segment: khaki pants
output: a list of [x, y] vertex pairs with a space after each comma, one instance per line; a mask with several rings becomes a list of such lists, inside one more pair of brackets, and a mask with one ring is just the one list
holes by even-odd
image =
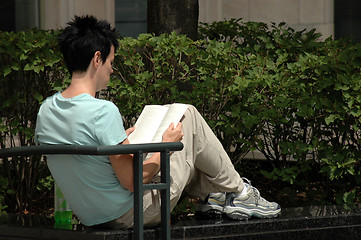
[[[171, 155], [170, 162], [170, 175], [171, 179], [170, 188], [170, 209], [172, 210], [180, 198], [183, 191], [193, 196], [203, 199], [210, 193], [215, 192], [242, 192], [244, 184], [241, 178], [234, 168], [232, 162], [219, 141], [198, 111], [193, 106], [189, 105], [182, 121], [184, 137], [182, 141], [184, 145], [183, 151], [178, 151]], [[146, 190], [143, 198], [144, 226], [152, 226], [160, 223], [161, 218], [160, 213], [160, 199], [161, 193], [157, 190]], [[133, 226], [133, 208], [121, 217], [108, 223], [112, 226], [117, 226], [123, 228], [128, 228]]]

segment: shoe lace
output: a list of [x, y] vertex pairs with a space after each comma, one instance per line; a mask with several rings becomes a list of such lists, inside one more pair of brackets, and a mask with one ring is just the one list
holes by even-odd
[[246, 188], [251, 188], [254, 195], [256, 205], [258, 205], [258, 202], [264, 200], [261, 196], [259, 190], [255, 187], [251, 185], [251, 181], [248, 179], [244, 177], [242, 177], [243, 181], [247, 183], [244, 184], [248, 187]]

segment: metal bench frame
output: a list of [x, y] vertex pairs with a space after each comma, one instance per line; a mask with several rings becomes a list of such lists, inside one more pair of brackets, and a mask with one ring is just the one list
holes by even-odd
[[[134, 180], [134, 239], [142, 240], [144, 235], [143, 218], [143, 198], [144, 190], [153, 189], [157, 189], [161, 191], [161, 239], [170, 239], [170, 154], [171, 151], [178, 151], [183, 149], [183, 144], [179, 142], [172, 142], [170, 143], [129, 144], [125, 145], [105, 146], [91, 146], [69, 145], [46, 145], [26, 146], [0, 149], [0, 158], [19, 156], [41, 155], [60, 154], [93, 155], [107, 155], [130, 154], [134, 154], [134, 162], [133, 166]], [[161, 183], [143, 184], [143, 153], [160, 152], [161, 154]]]

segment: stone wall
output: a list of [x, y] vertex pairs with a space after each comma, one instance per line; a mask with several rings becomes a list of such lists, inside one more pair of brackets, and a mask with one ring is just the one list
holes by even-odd
[[67, 22], [71, 21], [74, 15], [85, 15], [83, 14], [94, 15], [100, 19], [104, 19], [110, 22], [114, 28], [115, 21], [114, 0], [53, 0], [40, 0], [40, 25], [41, 29], [55, 29], [61, 27], [65, 27]]
[[276, 23], [285, 22], [291, 27], [297, 30], [307, 29], [309, 30], [315, 28], [322, 34], [324, 39], [334, 34], [334, 0], [199, 0], [199, 7], [200, 11], [199, 16], [199, 21], [209, 23], [226, 19], [237, 18], [241, 18], [245, 21], [260, 21], [269, 23], [274, 22]]

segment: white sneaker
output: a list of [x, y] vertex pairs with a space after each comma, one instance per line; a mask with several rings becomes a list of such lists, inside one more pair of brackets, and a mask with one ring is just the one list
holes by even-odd
[[280, 205], [274, 202], [270, 202], [261, 197], [259, 192], [256, 188], [252, 186], [249, 180], [245, 178], [242, 178], [249, 183], [244, 183], [247, 188], [247, 193], [244, 195], [233, 193], [228, 193], [226, 199], [226, 203], [223, 209], [223, 213], [224, 213], [229, 217], [233, 219], [245, 220], [251, 217], [264, 218], [272, 218], [276, 217], [280, 214], [281, 210]]

